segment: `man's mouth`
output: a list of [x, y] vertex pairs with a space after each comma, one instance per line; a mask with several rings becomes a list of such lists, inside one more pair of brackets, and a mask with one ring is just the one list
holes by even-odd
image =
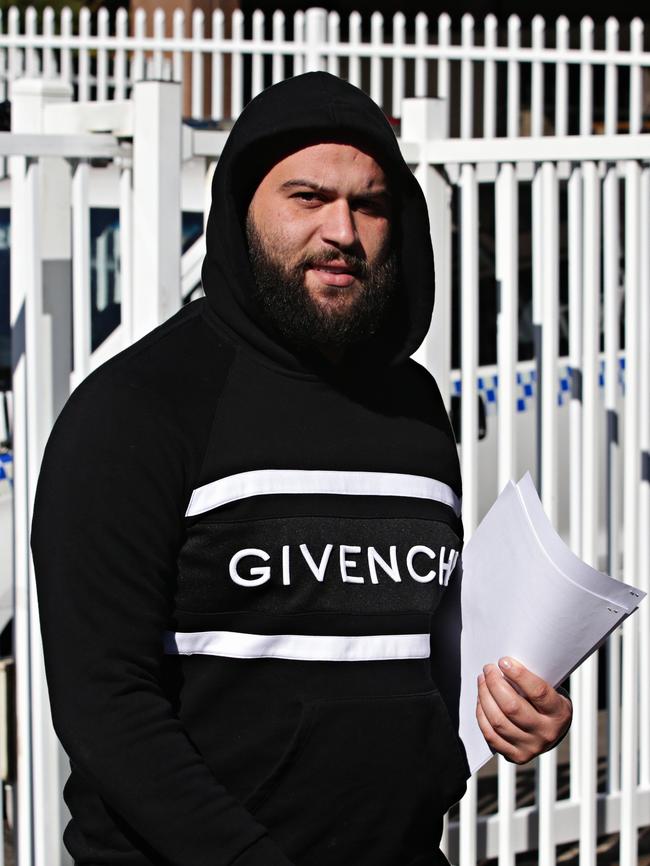
[[321, 282], [327, 285], [341, 287], [347, 287], [351, 285], [357, 277], [357, 269], [350, 265], [343, 263], [331, 263], [333, 262], [321, 263], [317, 262], [310, 266]]

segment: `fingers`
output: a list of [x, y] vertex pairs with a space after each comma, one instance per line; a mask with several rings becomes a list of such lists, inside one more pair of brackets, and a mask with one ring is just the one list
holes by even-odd
[[514, 737], [520, 736], [522, 731], [527, 732], [534, 730], [537, 722], [538, 711], [525, 698], [518, 694], [512, 686], [495, 665], [485, 665], [484, 670], [483, 680], [479, 682], [479, 695], [486, 717], [495, 730], [503, 736], [510, 735]]
[[521, 763], [516, 747], [514, 746], [494, 731], [483, 710], [479, 700], [476, 709], [476, 717], [483, 736], [493, 752], [497, 752], [502, 755], [508, 760], [515, 763]]
[[479, 675], [476, 715], [479, 726], [489, 746], [514, 763], [525, 763], [553, 746], [567, 730], [571, 722], [572, 710], [571, 702], [560, 694], [546, 681], [530, 672], [524, 665], [509, 657], [500, 661], [499, 666], [485, 665], [483, 674]]
[[551, 715], [558, 713], [563, 704], [563, 699], [547, 681], [533, 673], [520, 662], [510, 657], [505, 657], [499, 660], [499, 667], [508, 680], [514, 684], [519, 692], [541, 713]]
[[516, 693], [503, 677], [496, 666], [486, 666], [484, 675], [479, 676], [478, 697], [476, 715], [479, 726], [489, 746], [512, 762], [524, 763], [536, 754], [539, 745], [535, 730], [535, 720], [538, 714], [523, 698]]

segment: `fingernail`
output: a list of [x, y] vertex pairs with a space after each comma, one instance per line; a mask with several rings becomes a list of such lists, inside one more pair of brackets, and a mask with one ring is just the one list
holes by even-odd
[[504, 669], [509, 670], [513, 670], [514, 666], [512, 660], [508, 657], [504, 657], [499, 660], [499, 666]]
[[480, 673], [478, 677], [478, 683], [481, 684], [484, 682], [485, 678], [483, 673]]

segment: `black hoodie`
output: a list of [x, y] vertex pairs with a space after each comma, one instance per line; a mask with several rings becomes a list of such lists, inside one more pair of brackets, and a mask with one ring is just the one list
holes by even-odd
[[[439, 391], [428, 372], [409, 359], [428, 329], [433, 303], [433, 263], [425, 201], [379, 108], [359, 90], [326, 73], [309, 73], [278, 84], [255, 97], [236, 122], [215, 172], [203, 278], [206, 298], [196, 301], [88, 377], [70, 397], [48, 441], [36, 497], [32, 542], [54, 726], [72, 762], [65, 794], [72, 816], [64, 839], [77, 864], [136, 866], [426, 866], [446, 862], [438, 850], [443, 812], [462, 795], [469, 769], [458, 735], [460, 593], [460, 476], [455, 446]], [[307, 143], [328, 140], [364, 142], [383, 165], [398, 203], [393, 230], [399, 258], [399, 304], [386, 326], [334, 371], [285, 345], [255, 305], [244, 231], [245, 210], [254, 188], [275, 159]]]

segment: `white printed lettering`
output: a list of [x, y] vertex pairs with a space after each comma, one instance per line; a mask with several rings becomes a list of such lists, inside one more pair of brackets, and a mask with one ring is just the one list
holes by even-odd
[[459, 553], [453, 549], [450, 549], [449, 554], [449, 558], [445, 560], [446, 549], [444, 545], [440, 550], [440, 570], [439, 581], [440, 585], [447, 586], [451, 575], [455, 567]]
[[377, 564], [396, 582], [401, 582], [401, 578], [398, 567], [397, 560], [396, 545], [391, 545], [389, 549], [390, 559], [390, 565], [384, 560], [374, 547], [368, 547], [368, 563], [371, 582], [377, 585], [378, 579], [376, 566]]
[[291, 583], [290, 568], [290, 562], [289, 558], [290, 548], [287, 544], [282, 547], [282, 565], [283, 585], [288, 585]]
[[[381, 572], [385, 585], [387, 576], [395, 583], [401, 583], [404, 565], [411, 579], [421, 584], [431, 583], [437, 578], [440, 586], [447, 586], [457, 564], [460, 553], [452, 548], [441, 546], [437, 555], [428, 545], [416, 545], [410, 548], [404, 558], [398, 558], [398, 545], [388, 545], [388, 561], [380, 554], [375, 546], [365, 547], [370, 583], [378, 586]], [[285, 586], [290, 586], [306, 574], [296, 557], [292, 562], [291, 553], [293, 545], [286, 544], [271, 554], [261, 549], [247, 548], [234, 553], [229, 564], [229, 574], [233, 581], [240, 586], [251, 587], [260, 586], [270, 581], [274, 571], [278, 580]], [[339, 545], [339, 576], [344, 583], [365, 584], [365, 575], [355, 573], [361, 566], [359, 557], [365, 549], [357, 545]], [[334, 544], [327, 543], [319, 559], [314, 557], [305, 543], [298, 546], [308, 570], [320, 584], [324, 583]], [[415, 560], [421, 553], [432, 561], [438, 558], [438, 571], [432, 569], [425, 573], [421, 573], [423, 562], [416, 571]], [[237, 568], [245, 557], [253, 557], [270, 564], [249, 566], [242, 575]], [[334, 579], [334, 572], [329, 576]]]
[[306, 544], [301, 544], [300, 547], [302, 554], [310, 569], [319, 582], [323, 582], [327, 566], [333, 546], [331, 543], [326, 545], [319, 564], [316, 564]]
[[361, 546], [340, 545], [340, 569], [343, 582], [364, 583], [364, 578], [361, 576], [348, 574], [347, 569], [357, 567], [357, 564], [355, 560], [346, 559], [347, 553], [356, 554], [361, 553]]
[[235, 583], [242, 586], [258, 586], [267, 582], [270, 578], [271, 574], [271, 570], [269, 566], [250, 567], [250, 575], [261, 575], [253, 579], [244, 577], [238, 574], [237, 566], [242, 559], [247, 556], [256, 556], [260, 558], [264, 561], [268, 561], [270, 558], [269, 554], [262, 550], [258, 549], [244, 549], [237, 552], [231, 559], [229, 567], [230, 576]]
[[409, 550], [406, 560], [407, 568], [412, 578], [418, 582], [425, 583], [432, 581], [435, 577], [437, 573], [433, 570], [429, 571], [426, 575], [419, 575], [415, 570], [413, 564], [413, 560], [418, 553], [422, 553], [427, 555], [433, 560], [435, 557], [435, 552], [428, 547], [423, 545], [416, 545]]

